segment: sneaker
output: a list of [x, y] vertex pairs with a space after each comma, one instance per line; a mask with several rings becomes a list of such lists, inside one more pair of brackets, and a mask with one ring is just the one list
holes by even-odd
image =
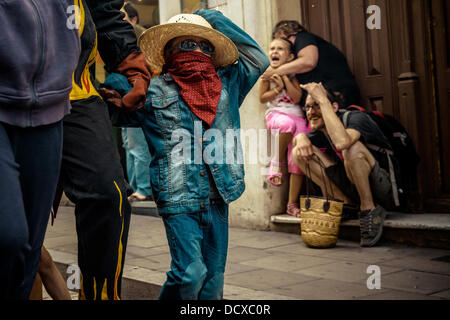
[[363, 247], [372, 247], [378, 242], [382, 235], [384, 221], [386, 217], [386, 213], [385, 209], [379, 206], [374, 209], [369, 211], [363, 211], [359, 213], [360, 219], [360, 224], [361, 240], [360, 245]]

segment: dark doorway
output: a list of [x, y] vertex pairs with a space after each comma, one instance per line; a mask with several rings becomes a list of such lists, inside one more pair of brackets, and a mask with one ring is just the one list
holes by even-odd
[[[301, 0], [303, 23], [310, 31], [333, 43], [345, 54], [360, 87], [363, 98], [362, 103], [364, 107], [381, 111], [393, 115], [406, 127], [413, 139], [422, 159], [418, 174], [419, 178], [419, 192], [415, 206], [420, 210], [427, 212], [450, 213], [450, 48], [450, 35], [448, 31], [450, 20], [450, 0]], [[367, 9], [371, 4], [379, 7], [381, 29], [367, 29], [366, 22], [369, 17]]]

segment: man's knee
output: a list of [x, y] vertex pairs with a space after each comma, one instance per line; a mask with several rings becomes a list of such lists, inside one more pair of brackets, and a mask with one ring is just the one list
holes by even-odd
[[361, 160], [367, 163], [370, 170], [375, 165], [375, 161], [369, 150], [361, 142], [357, 142], [348, 149], [344, 150], [342, 153], [344, 160], [345, 166], [348, 167], [361, 166]]
[[[316, 158], [320, 159], [322, 165], [326, 168], [330, 167], [336, 164], [330, 157], [317, 147], [313, 146], [313, 153]], [[306, 172], [307, 162], [298, 156], [300, 149], [298, 146], [294, 146], [292, 154], [293, 154], [293, 158], [295, 162], [303, 172]], [[314, 163], [316, 163], [316, 160], [314, 160]]]

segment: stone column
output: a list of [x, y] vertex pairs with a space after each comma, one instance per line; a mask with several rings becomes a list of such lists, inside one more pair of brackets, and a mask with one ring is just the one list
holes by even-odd
[[274, 25], [281, 20], [296, 20], [302, 23], [301, 0], [272, 0], [274, 9], [272, 12], [273, 19], [273, 25]]
[[180, 0], [159, 0], [160, 21], [161, 24], [166, 22], [172, 17], [180, 13], [181, 13], [181, 4]]
[[[270, 215], [284, 213], [288, 192], [288, 184], [284, 184], [281, 188], [275, 188], [267, 182], [267, 174], [270, 157], [270, 135], [266, 132], [265, 117], [266, 107], [259, 102], [258, 83], [250, 92], [241, 108], [242, 140], [244, 146], [246, 177], [246, 190], [242, 197], [230, 206], [230, 226], [262, 230], [269, 230]], [[241, 27], [258, 42], [261, 47], [267, 52], [271, 38], [272, 20], [272, 0], [228, 0], [227, 8], [222, 11], [234, 22]]]

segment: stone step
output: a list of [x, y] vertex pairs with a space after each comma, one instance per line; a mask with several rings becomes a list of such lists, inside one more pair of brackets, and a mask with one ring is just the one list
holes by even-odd
[[[450, 214], [416, 214], [394, 213], [389, 213], [385, 221], [382, 240], [389, 242], [415, 246], [446, 249], [450, 249]], [[300, 229], [301, 219], [284, 214], [272, 216], [270, 222], [270, 230], [278, 232], [283, 232], [300, 234]], [[359, 220], [355, 219], [342, 222], [340, 228], [340, 238], [355, 241], [360, 241]], [[132, 202], [132, 212], [135, 214], [148, 216], [159, 217], [155, 202], [147, 201], [141, 202]]]
[[[382, 241], [425, 247], [445, 249], [450, 249], [450, 214], [416, 214], [394, 213], [389, 213], [385, 221], [383, 233]], [[284, 214], [271, 216], [270, 230], [279, 232], [300, 233], [301, 219]], [[349, 240], [359, 241], [360, 237], [359, 228], [360, 227], [359, 220], [348, 220], [341, 223], [339, 238]]]

